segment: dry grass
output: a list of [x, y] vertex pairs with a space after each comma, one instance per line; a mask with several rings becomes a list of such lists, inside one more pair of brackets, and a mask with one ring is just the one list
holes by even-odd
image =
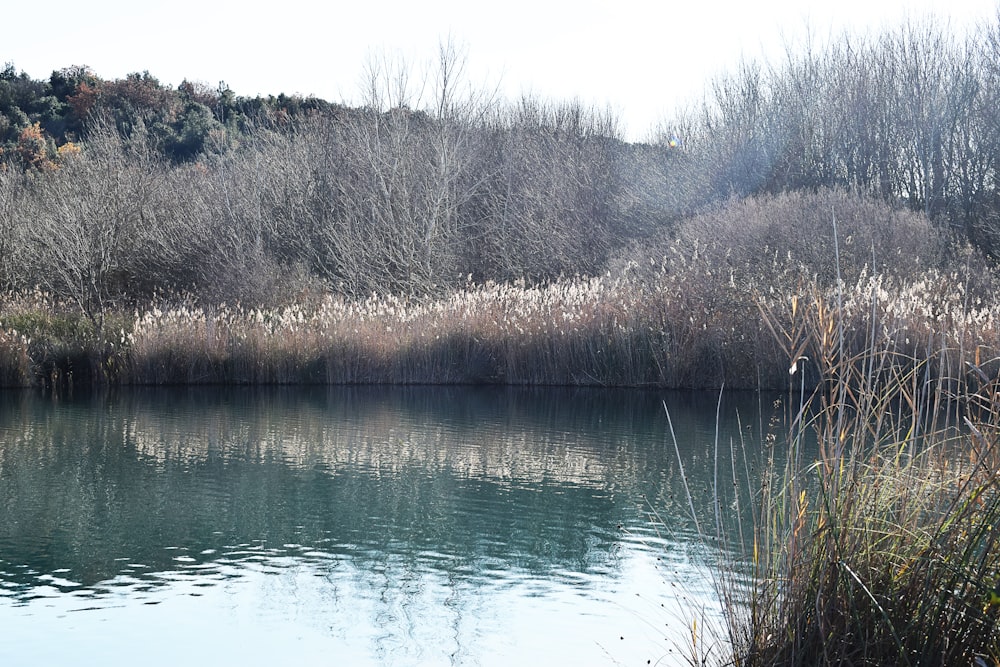
[[[40, 295], [5, 299], [0, 307], [0, 377], [7, 385], [35, 382], [61, 362], [87, 367], [91, 381], [145, 384], [420, 383], [490, 383], [621, 386], [781, 388], [787, 386], [788, 350], [777, 344], [771, 328], [790, 327], [798, 316], [793, 303], [831, 304], [835, 292], [779, 260], [758, 267], [756, 279], [717, 268], [695, 250], [650, 269], [628, 264], [616, 274], [562, 280], [536, 287], [522, 283], [473, 285], [443, 298], [414, 300], [377, 296], [359, 302], [330, 296], [271, 310], [226, 306], [206, 307], [181, 298], [131, 314], [109, 313], [106, 329], [99, 336], [84, 318]], [[846, 353], [856, 355], [873, 343], [934, 375], [959, 379], [973, 367], [992, 375], [997, 366], [986, 362], [1000, 347], [1000, 305], [967, 295], [958, 276], [929, 271], [910, 281], [864, 274], [841, 294]], [[811, 384], [819, 379], [818, 366], [805, 365]], [[794, 352], [817, 360], [817, 352], [805, 349]], [[822, 305], [815, 311], [822, 317], [832, 305]], [[827, 328], [830, 323], [816, 321], [806, 325]]]
[[[1000, 663], [1000, 398], [994, 360], [986, 364], [979, 347], [962, 346], [992, 332], [996, 311], [972, 308], [960, 298], [926, 300], [942, 282], [929, 275], [927, 283], [893, 291], [875, 281], [866, 282], [867, 289], [837, 295], [815, 294], [790, 300], [788, 318], [766, 305], [763, 312], [793, 365], [793, 383], [811, 365], [820, 379], [812, 392], [800, 383], [783, 448], [778, 440], [765, 450], [764, 474], [745, 507], [752, 517], [753, 533], [742, 545], [741, 560], [720, 572], [719, 587], [727, 620], [723, 633], [730, 652], [710, 647], [715, 663], [748, 666], [831, 665], [995, 665]], [[868, 326], [854, 330], [860, 319]]]
[[[799, 316], [792, 304], [813, 298], [816, 304], [831, 304], [834, 292], [776, 265], [774, 273], [783, 283], [781, 292], [767, 283], [741, 282], [693, 258], [657, 271], [651, 278], [628, 267], [618, 275], [564, 280], [543, 286], [485, 284], [437, 300], [411, 301], [380, 297], [358, 302], [326, 297], [306, 305], [268, 311], [184, 306], [146, 311], [137, 318], [126, 340], [128, 360], [124, 381], [140, 383], [485, 383], [695, 387], [787, 387], [788, 352], [776, 343], [769, 326], [789, 326]], [[911, 283], [865, 274], [841, 295], [846, 354], [857, 355], [871, 343], [897, 354], [900, 363], [919, 364], [932, 375], [958, 379], [974, 364], [981, 372], [994, 373], [996, 367], [985, 362], [1000, 346], [997, 328], [1000, 306], [967, 298], [957, 277], [930, 271]], [[828, 316], [829, 305], [816, 307], [820, 316]], [[794, 355], [809, 354], [816, 360], [818, 352], [805, 349]], [[809, 381], [820, 379], [814, 367]], [[829, 327], [825, 320], [809, 326]]]
[[352, 383], [439, 383], [502, 382], [518, 384], [642, 384], [653, 380], [645, 370], [642, 377], [632, 375], [640, 365], [606, 358], [629, 348], [630, 328], [623, 322], [628, 304], [622, 301], [621, 284], [606, 278], [562, 281], [541, 287], [490, 284], [473, 287], [439, 300], [407, 301], [391, 297], [374, 297], [360, 302], [327, 297], [310, 304], [269, 311], [222, 307], [211, 310], [189, 306], [150, 310], [139, 316], [127, 338], [130, 354], [128, 381], [162, 383], [187, 382], [285, 383], [294, 382]]

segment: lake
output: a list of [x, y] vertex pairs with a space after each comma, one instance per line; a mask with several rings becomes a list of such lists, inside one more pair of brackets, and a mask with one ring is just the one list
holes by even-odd
[[[37, 391], [0, 391], [0, 665], [352, 665], [685, 664], [677, 655], [687, 633], [683, 609], [717, 610], [708, 565], [717, 555], [696, 537], [662, 403], [667, 400], [698, 515], [711, 522], [717, 395], [629, 390], [392, 387], [133, 389], [64, 397], [46, 396]], [[760, 432], [757, 395], [726, 396], [720, 422], [723, 450], [743, 434]]]

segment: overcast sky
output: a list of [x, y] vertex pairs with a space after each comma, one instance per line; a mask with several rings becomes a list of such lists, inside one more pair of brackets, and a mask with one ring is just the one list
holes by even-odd
[[779, 56], [784, 44], [800, 44], [808, 28], [821, 38], [847, 29], [861, 34], [932, 13], [961, 30], [977, 21], [995, 21], [997, 0], [772, 0], [768, 2], [717, 0], [508, 0], [481, 4], [470, 0], [361, 0], [325, 3], [289, 0], [262, 3], [201, 0], [146, 1], [98, 0], [50, 0], [42, 5], [20, 2], [4, 8], [4, 36], [0, 43], [0, 59], [38, 79], [68, 65], [86, 65], [107, 80], [145, 69], [166, 85], [176, 86], [185, 78], [215, 86], [223, 80], [239, 95], [295, 93], [349, 102], [359, 99], [361, 73], [374, 53], [388, 53], [414, 63], [427, 62], [448, 35], [467, 51], [469, 80], [512, 97], [528, 91], [552, 99], [577, 98], [588, 104], [609, 105], [621, 114], [630, 138], [641, 139], [658, 119], [669, 116], [677, 106], [698, 99], [711, 75], [736, 65], [741, 57]]

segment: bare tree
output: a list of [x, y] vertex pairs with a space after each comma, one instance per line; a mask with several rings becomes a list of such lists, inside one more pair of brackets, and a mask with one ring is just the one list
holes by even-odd
[[19, 266], [23, 250], [23, 227], [19, 224], [19, 211], [21, 210], [24, 191], [24, 176], [11, 169], [6, 169], [0, 166], [0, 289], [9, 290], [22, 286], [23, 272]]
[[139, 130], [128, 140], [122, 138], [111, 127], [106, 126], [91, 133], [82, 155], [65, 163], [60, 170], [33, 175], [28, 185], [28, 199], [21, 211], [21, 225], [26, 237], [25, 259], [33, 280], [57, 297], [73, 301], [101, 332], [107, 308], [127, 293], [133, 255], [143, 228], [151, 225], [149, 205], [159, 184], [157, 161]]

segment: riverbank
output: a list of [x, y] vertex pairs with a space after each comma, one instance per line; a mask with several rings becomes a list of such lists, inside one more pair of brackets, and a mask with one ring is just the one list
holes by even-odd
[[41, 293], [5, 296], [0, 307], [0, 381], [5, 386], [113, 384], [156, 385], [193, 384], [494, 384], [787, 389], [790, 359], [797, 359], [811, 384], [820, 378], [818, 340], [804, 336], [805, 328], [830, 334], [834, 307], [843, 313], [844, 353], [851, 359], [870, 349], [887, 350], [897, 364], [927, 364], [926, 373], [958, 382], [970, 373], [994, 375], [1000, 342], [1000, 304], [969, 293], [960, 275], [929, 271], [906, 283], [892, 277], [863, 275], [839, 291], [775, 264], [767, 282], [739, 279], [694, 256], [683, 271], [630, 266], [598, 277], [565, 279], [543, 285], [471, 283], [462, 290], [436, 298], [409, 299], [386, 297], [352, 300], [326, 295], [306, 296], [297, 303], [268, 309], [205, 304], [178, 296], [128, 311], [108, 309], [101, 325]]

